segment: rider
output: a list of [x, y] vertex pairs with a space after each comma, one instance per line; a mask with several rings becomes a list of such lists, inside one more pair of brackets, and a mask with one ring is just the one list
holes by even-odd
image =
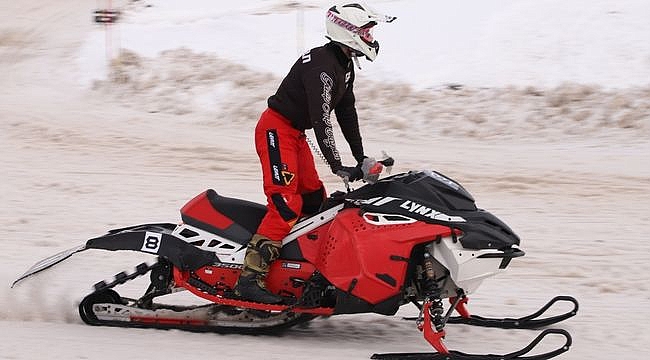
[[[329, 43], [311, 50], [297, 60], [274, 94], [268, 100], [268, 107], [261, 116], [255, 130], [256, 150], [262, 166], [264, 192], [267, 197], [267, 212], [246, 250], [243, 270], [234, 289], [236, 295], [247, 300], [265, 303], [280, 303], [282, 298], [265, 289], [264, 279], [272, 262], [279, 257], [282, 240], [301, 216], [317, 212], [326, 196], [325, 188], [317, 173], [312, 155], [304, 131], [313, 128], [320, 149], [333, 173], [349, 181], [361, 180], [364, 176], [361, 165], [365, 158], [360, 134], [353, 90], [353, 83], [355, 78], [353, 60], [358, 64], [357, 56], [365, 56], [370, 62], [376, 58], [380, 45], [372, 36], [372, 29], [378, 21], [391, 22], [396, 18], [380, 15], [357, 3], [332, 6], [327, 13], [326, 27]], [[336, 119], [358, 165], [354, 166], [343, 166], [335, 144], [330, 114], [333, 109], [336, 115]]]

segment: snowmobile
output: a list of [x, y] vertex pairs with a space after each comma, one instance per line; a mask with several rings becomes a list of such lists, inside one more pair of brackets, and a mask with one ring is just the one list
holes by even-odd
[[[456, 181], [436, 171], [412, 171], [385, 177], [354, 190], [340, 191], [332, 193], [317, 213], [304, 215], [283, 241], [280, 258], [273, 263], [266, 281], [269, 290], [285, 299], [281, 304], [256, 303], [238, 298], [232, 290], [241, 271], [247, 244], [266, 212], [266, 206], [245, 200], [223, 196], [210, 189], [199, 194], [181, 208], [181, 224], [152, 223], [111, 230], [106, 234], [38, 262], [15, 281], [13, 285], [62, 261], [79, 252], [90, 249], [139, 251], [153, 255], [154, 264], [142, 263], [132, 273], [120, 272], [110, 281], [96, 282], [93, 291], [79, 303], [79, 315], [86, 324], [96, 325], [250, 333], [273, 332], [309, 321], [319, 316], [361, 313], [394, 315], [402, 305], [413, 304], [420, 310], [414, 324], [437, 352], [373, 354], [373, 359], [548, 359], [568, 351], [572, 340], [570, 334], [562, 329], [544, 329], [528, 346], [509, 354], [468, 354], [448, 349], [443, 342], [446, 323], [461, 323], [480, 326], [518, 329], [539, 329], [575, 316], [579, 303], [571, 296], [557, 296], [536, 312], [521, 318], [487, 318], [469, 314], [467, 307], [468, 297], [485, 279], [505, 270], [513, 260], [526, 254], [519, 248], [520, 240], [509, 226], [488, 211], [478, 208], [472, 195]], [[140, 299], [121, 297], [113, 288], [149, 273], [150, 283]], [[189, 306], [169, 305], [158, 302], [159, 298], [179, 291], [187, 291], [206, 300], [207, 304]], [[548, 335], [561, 338], [563, 345], [554, 350], [531, 356], [524, 356]], [[574, 304], [568, 312], [549, 316], [545, 312], [558, 301]], [[392, 158], [377, 162], [386, 167], [392, 166]], [[446, 311], [443, 299], [450, 299]]]

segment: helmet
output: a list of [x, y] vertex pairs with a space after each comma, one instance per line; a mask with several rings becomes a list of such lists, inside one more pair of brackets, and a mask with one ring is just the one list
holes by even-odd
[[372, 29], [379, 21], [386, 22], [392, 22], [396, 18], [388, 16], [377, 14], [366, 6], [358, 3], [348, 3], [350, 4], [335, 5], [330, 8], [327, 13], [326, 27], [327, 33], [326, 37], [332, 41], [346, 46], [352, 49], [356, 54], [365, 55], [369, 61], [373, 61], [377, 56], [379, 49], [379, 43], [372, 37]]

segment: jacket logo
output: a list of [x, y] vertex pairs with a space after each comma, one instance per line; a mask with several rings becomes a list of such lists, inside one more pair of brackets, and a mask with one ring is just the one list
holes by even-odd
[[269, 131], [267, 133], [268, 146], [272, 148], [276, 148], [275, 132]]
[[302, 58], [302, 64], [307, 63], [311, 61], [311, 56], [310, 52], [306, 52], [308, 53], [303, 54], [301, 58]]
[[321, 108], [322, 108], [322, 120], [325, 126], [325, 130], [326, 138], [322, 140], [324, 145], [329, 148], [336, 160], [340, 160], [340, 156], [336, 148], [330, 116], [331, 110], [331, 94], [334, 82], [330, 76], [326, 72], [321, 72], [320, 76], [323, 86], [323, 91], [321, 96], [323, 101]]
[[288, 171], [281, 171], [282, 179], [284, 183], [284, 185], [289, 186], [295, 177], [295, 174], [292, 173]]
[[272, 164], [272, 168], [273, 174], [274, 183], [278, 184], [282, 184], [281, 178], [280, 177], [280, 173], [279, 166], [276, 164]]
[[279, 147], [279, 140], [276, 129], [269, 129], [266, 133], [267, 146], [269, 158], [269, 162], [273, 183], [277, 185], [283, 185], [283, 182], [281, 178], [281, 170], [284, 170], [282, 166], [281, 155]]

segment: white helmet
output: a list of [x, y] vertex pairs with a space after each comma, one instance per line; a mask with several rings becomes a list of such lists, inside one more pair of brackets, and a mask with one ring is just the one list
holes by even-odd
[[327, 38], [334, 42], [339, 43], [352, 49], [357, 53], [365, 55], [369, 61], [373, 61], [377, 56], [379, 49], [379, 43], [372, 37], [372, 29], [379, 21], [384, 22], [391, 22], [397, 18], [378, 14], [373, 11], [366, 6], [359, 3], [348, 3], [350, 4], [334, 5], [328, 10], [326, 24]]

